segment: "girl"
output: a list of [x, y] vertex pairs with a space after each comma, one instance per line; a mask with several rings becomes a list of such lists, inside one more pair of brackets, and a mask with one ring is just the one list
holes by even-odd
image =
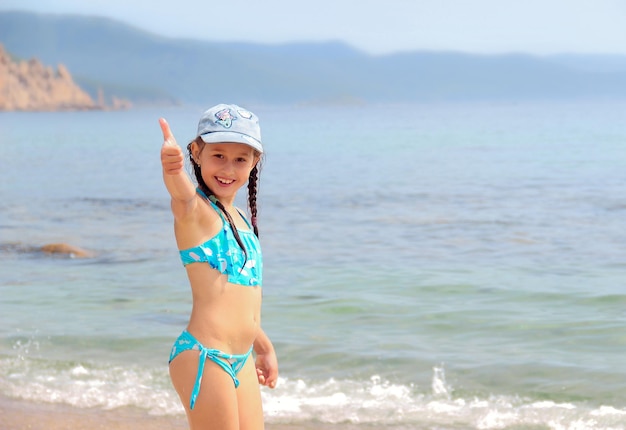
[[[173, 345], [169, 368], [172, 382], [184, 406], [191, 429], [243, 430], [264, 428], [259, 384], [274, 388], [278, 374], [278, 364], [272, 343], [260, 327], [262, 271], [262, 258], [258, 239], [256, 194], [260, 159], [263, 153], [258, 118], [252, 113], [238, 106], [221, 104], [206, 110], [199, 121], [197, 136], [187, 147], [197, 182], [197, 189], [184, 171], [184, 154], [176, 142], [165, 119], [159, 119], [164, 141], [161, 151], [164, 184], [170, 194], [176, 241], [191, 285], [193, 304], [188, 325]], [[236, 193], [246, 182], [248, 186], [248, 205], [251, 212], [251, 224], [234, 204]], [[256, 353], [256, 365], [250, 357], [252, 350]]]

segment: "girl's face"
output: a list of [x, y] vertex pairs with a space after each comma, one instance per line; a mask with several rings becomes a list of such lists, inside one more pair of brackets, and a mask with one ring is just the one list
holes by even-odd
[[225, 200], [234, 199], [235, 194], [241, 187], [247, 183], [251, 170], [255, 166], [259, 159], [254, 150], [248, 145], [237, 143], [223, 143], [199, 144], [194, 142], [192, 149], [192, 154], [197, 164], [201, 166], [202, 177], [206, 184], [214, 193], [217, 198], [221, 200]]

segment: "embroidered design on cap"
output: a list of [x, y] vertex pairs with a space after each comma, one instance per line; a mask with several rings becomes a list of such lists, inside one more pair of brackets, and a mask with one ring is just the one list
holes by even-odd
[[216, 122], [226, 128], [230, 128], [232, 125], [232, 121], [236, 120], [238, 118], [234, 116], [229, 108], [226, 108], [219, 111], [215, 114], [216, 119], [217, 118]]

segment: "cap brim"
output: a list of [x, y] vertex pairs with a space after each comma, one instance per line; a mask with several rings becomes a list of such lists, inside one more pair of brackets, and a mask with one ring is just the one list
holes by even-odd
[[245, 144], [262, 153], [263, 153], [263, 148], [260, 142], [252, 137], [241, 133], [231, 132], [211, 132], [204, 134], [200, 135], [201, 139], [206, 143], [240, 143]]

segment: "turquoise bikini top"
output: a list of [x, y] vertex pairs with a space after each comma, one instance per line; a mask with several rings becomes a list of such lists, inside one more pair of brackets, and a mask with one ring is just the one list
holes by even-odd
[[237, 230], [241, 240], [245, 247], [247, 253], [247, 257], [237, 242], [229, 224], [216, 204], [210, 200], [201, 189], [196, 190], [213, 208], [220, 216], [222, 220], [222, 229], [213, 237], [202, 244], [191, 248], [179, 251], [183, 265], [199, 262], [205, 262], [221, 273], [228, 275], [228, 282], [245, 286], [258, 286], [262, 284], [262, 255], [259, 241], [250, 224], [243, 214], [240, 214], [248, 226], [248, 230]]

